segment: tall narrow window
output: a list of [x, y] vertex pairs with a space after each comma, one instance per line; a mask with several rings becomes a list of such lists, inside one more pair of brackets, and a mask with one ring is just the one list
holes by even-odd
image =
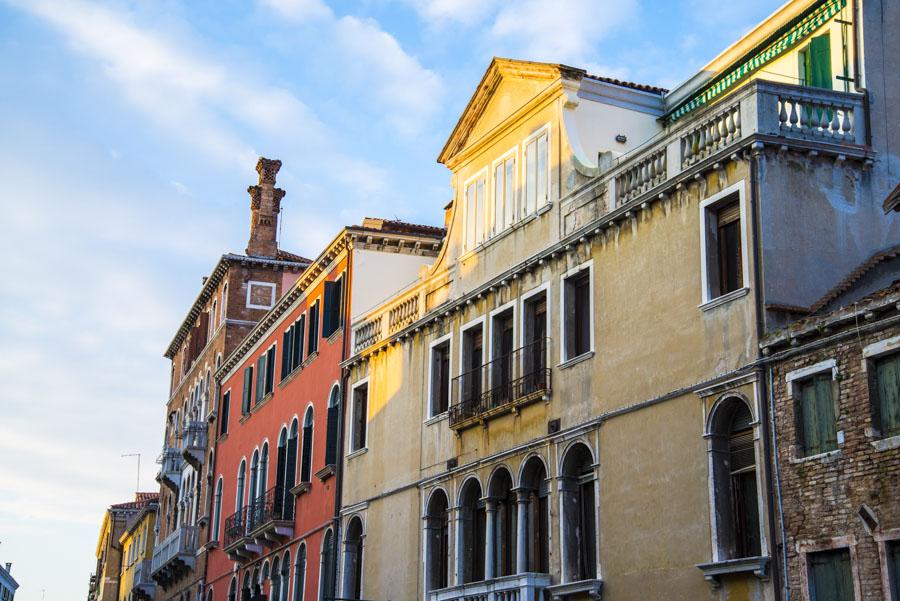
[[259, 482], [257, 493], [257, 497], [264, 497], [268, 488], [268, 476], [269, 454], [269, 447], [268, 442], [264, 442], [262, 448], [260, 457]]
[[545, 370], [547, 366], [547, 295], [545, 291], [532, 294], [523, 304], [523, 340], [524, 344], [523, 355], [523, 369], [522, 394], [526, 395], [545, 388]]
[[805, 455], [813, 455], [830, 451], [837, 449], [837, 441], [831, 371], [827, 371], [801, 381], [797, 385], [799, 399], [800, 435], [803, 450]]
[[228, 285], [226, 282], [223, 287], [222, 296], [222, 300], [219, 315], [220, 313], [220, 320], [224, 321], [227, 316], [226, 314], [227, 310], [228, 300]]
[[351, 428], [350, 453], [365, 448], [366, 444], [367, 415], [368, 409], [368, 384], [364, 383], [353, 388], [353, 401], [351, 419]]
[[240, 512], [243, 506], [245, 490], [246, 466], [246, 461], [242, 460], [238, 471], [235, 502], [235, 511]]
[[248, 505], [252, 506], [255, 501], [258, 494], [259, 478], [259, 451], [255, 449], [251, 459], [250, 468], [250, 477], [248, 495]]
[[332, 529], [327, 529], [323, 538], [321, 558], [322, 565], [320, 571], [321, 576], [319, 601], [328, 601], [335, 597], [336, 580], [335, 573], [335, 550], [334, 535]]
[[305, 596], [306, 576], [306, 545], [301, 543], [298, 548], [295, 566], [294, 587], [294, 592], [293, 601], [304, 601]]
[[508, 576], [516, 573], [517, 559], [517, 508], [516, 495], [513, 491], [512, 477], [506, 469], [499, 469], [493, 475], [488, 490], [488, 510], [493, 512], [493, 518], [488, 518], [487, 523], [489, 529], [487, 533], [488, 543], [493, 549], [493, 558], [492, 577]]
[[593, 458], [589, 450], [584, 444], [577, 443], [568, 450], [563, 463], [561, 486], [562, 503], [564, 512], [562, 538], [564, 546], [562, 559], [566, 582], [571, 582], [596, 578], [596, 543], [597, 537], [596, 526]]
[[891, 437], [900, 435], [900, 353], [895, 353], [890, 355], [876, 359], [874, 363], [874, 393], [875, 417], [882, 436]]
[[450, 340], [448, 339], [431, 347], [431, 380], [430, 397], [429, 418], [447, 412], [449, 406], [450, 364]]
[[722, 200], [704, 208], [705, 226], [703, 236], [705, 247], [706, 264], [704, 274], [706, 286], [704, 300], [711, 300], [744, 287], [744, 270], [742, 230], [742, 220], [739, 197], [735, 193]]
[[494, 234], [501, 232], [512, 225], [516, 215], [515, 182], [515, 154], [497, 162], [494, 166], [492, 221], [492, 230]]
[[318, 300], [309, 308], [309, 327], [307, 351], [307, 356], [317, 351], [318, 347], [319, 331], [319, 302]]
[[479, 324], [465, 330], [462, 335], [461, 362], [460, 394], [459, 399], [461, 412], [465, 415], [473, 415], [483, 410], [481, 406], [483, 387], [483, 325]]
[[335, 384], [332, 388], [329, 398], [327, 420], [326, 447], [326, 453], [325, 464], [329, 466], [335, 466], [337, 462], [338, 446], [338, 440], [340, 420], [340, 387]]
[[426, 535], [426, 585], [428, 591], [445, 588], [449, 585], [449, 505], [445, 492], [438, 490], [431, 495], [428, 504], [425, 523]]
[[293, 339], [295, 332], [295, 328], [293, 324], [283, 332], [281, 363], [280, 377], [282, 381], [292, 372], [294, 364], [293, 361], [293, 356], [294, 348]]
[[276, 472], [274, 507], [274, 514], [280, 519], [291, 519], [293, 514], [289, 514], [289, 505], [286, 501], [285, 475], [287, 470], [287, 452], [288, 438], [287, 429], [283, 427], [279, 434], [277, 451]]
[[290, 561], [291, 557], [289, 551], [286, 551], [282, 559], [281, 566], [280, 577], [281, 587], [279, 596], [277, 598], [273, 596], [271, 601], [288, 601], [288, 592], [290, 580]]
[[478, 582], [484, 580], [485, 556], [486, 511], [479, 483], [473, 478], [466, 482], [460, 496], [460, 538], [457, 542], [457, 551], [462, 569], [460, 576], [462, 583]]
[[524, 534], [526, 541], [525, 547], [526, 557], [521, 559], [520, 563], [524, 563], [525, 571], [540, 573], [549, 573], [549, 487], [545, 468], [543, 463], [538, 457], [532, 457], [526, 464], [523, 471], [522, 482], [519, 488], [518, 494], [526, 498], [519, 500], [520, 504], [524, 499], [526, 503], [526, 522], [519, 532]]
[[310, 482], [312, 466], [313, 430], [314, 426], [313, 417], [313, 409], [309, 406], [304, 417], [300, 477], [300, 482], [305, 483]]
[[565, 360], [569, 360], [587, 353], [591, 350], [591, 301], [590, 284], [591, 272], [590, 268], [586, 267], [576, 273], [565, 278], [563, 282], [563, 327]]
[[809, 601], [854, 601], [854, 590], [850, 555], [847, 548], [807, 554], [809, 593]]
[[286, 507], [290, 505], [293, 514], [294, 498], [291, 492], [296, 483], [296, 470], [299, 429], [298, 420], [295, 418], [292, 422], [287, 442], [286, 459], [286, 465], [284, 479], [284, 502]]
[[466, 246], [467, 250], [473, 249], [484, 239], [485, 201], [485, 177], [482, 175], [467, 185], [465, 190], [466, 202]]
[[548, 179], [549, 147], [549, 135], [544, 131], [528, 140], [525, 145], [525, 199], [523, 205], [523, 217], [535, 212], [549, 202], [549, 183]]
[[514, 317], [512, 307], [492, 317], [491, 322], [491, 330], [492, 340], [491, 344], [490, 395], [490, 406], [497, 406], [512, 400], [513, 386]]
[[333, 281], [326, 281], [324, 284], [324, 300], [323, 327], [322, 337], [329, 337], [342, 326], [343, 294], [343, 276]]
[[362, 598], [363, 539], [362, 524], [359, 517], [354, 516], [348, 524], [344, 547], [344, 578], [343, 597], [347, 599], [358, 600]]
[[250, 412], [251, 403], [253, 394], [253, 379], [254, 367], [251, 365], [244, 369], [243, 374], [243, 383], [242, 414], [246, 414]]
[[224, 435], [228, 433], [228, 424], [230, 408], [230, 389], [223, 394], [222, 401], [222, 405], [220, 417], [220, 435]]
[[892, 591], [891, 601], [900, 601], [900, 541], [894, 541], [887, 544], [887, 553], [889, 577]]
[[227, 601], [238, 601], [237, 596], [237, 578], [233, 577], [229, 586], [227, 597]]
[[266, 364], [265, 381], [264, 394], [267, 395], [272, 393], [274, 389], [275, 361], [276, 351], [276, 345], [273, 344], [266, 353]]
[[220, 540], [220, 531], [221, 511], [223, 480], [220, 476], [217, 481], [214, 496], [213, 520], [211, 538], [213, 540]]
[[254, 404], [259, 403], [265, 395], [265, 390], [266, 384], [265, 384], [267, 369], [266, 363], [267, 361], [267, 354], [263, 353], [258, 357], [256, 367], [256, 382], [255, 399]]
[[306, 315], [301, 315], [294, 325], [294, 330], [292, 342], [293, 348], [291, 355], [292, 359], [291, 371], [297, 368], [303, 361], [303, 355], [305, 332]]

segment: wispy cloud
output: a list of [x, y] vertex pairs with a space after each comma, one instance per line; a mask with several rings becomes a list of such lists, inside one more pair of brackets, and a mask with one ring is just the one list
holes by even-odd
[[497, 3], [496, 0], [408, 0], [409, 4], [414, 8], [425, 21], [434, 26], [443, 26], [456, 23], [466, 24], [470, 26], [480, 22], [493, 11]]

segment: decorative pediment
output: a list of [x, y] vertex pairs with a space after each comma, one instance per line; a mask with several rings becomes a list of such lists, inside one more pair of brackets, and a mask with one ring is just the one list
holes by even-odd
[[516, 60], [494, 57], [441, 152], [437, 161], [446, 164], [473, 140], [477, 139], [497, 126], [531, 99], [537, 96], [555, 82], [562, 79], [580, 80], [585, 74], [583, 70], [563, 65]]

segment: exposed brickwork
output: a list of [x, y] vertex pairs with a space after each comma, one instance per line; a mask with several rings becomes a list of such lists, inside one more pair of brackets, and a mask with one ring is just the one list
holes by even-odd
[[[868, 372], [864, 369], [863, 347], [900, 334], [899, 324], [856, 335], [851, 329], [840, 341], [814, 350], [800, 352], [774, 365], [774, 392], [778, 455], [787, 542], [791, 599], [808, 599], [803, 549], [850, 546], [860, 601], [880, 601], [886, 598], [877, 538], [900, 526], [900, 447], [880, 451], [875, 445], [880, 439], [873, 433], [872, 402]], [[785, 379], [788, 373], [831, 359], [836, 360], [838, 375], [833, 383], [838, 389], [837, 431], [843, 431], [844, 441], [832, 454], [800, 460], [797, 404]], [[857, 511], [864, 504], [873, 509], [879, 523], [872, 533], [867, 532]], [[846, 542], [834, 541], [837, 537], [846, 537]]]

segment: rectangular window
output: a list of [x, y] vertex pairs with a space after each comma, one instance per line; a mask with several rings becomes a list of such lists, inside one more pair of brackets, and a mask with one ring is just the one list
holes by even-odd
[[549, 202], [549, 183], [548, 179], [549, 147], [549, 136], [547, 131], [543, 131], [525, 144], [525, 201], [523, 205], [523, 217], [535, 212]]
[[307, 357], [318, 350], [319, 330], [319, 301], [317, 300], [310, 308], [309, 311], [309, 332], [307, 348]]
[[266, 353], [266, 365], [265, 378], [264, 395], [272, 394], [274, 387], [275, 367], [276, 345], [273, 344]]
[[351, 425], [351, 446], [350, 451], [353, 452], [365, 448], [366, 444], [367, 411], [368, 399], [368, 384], [366, 383], [353, 388], [352, 422]]
[[797, 385], [799, 401], [799, 417], [801, 442], [805, 456], [827, 452], [837, 449], [837, 442], [831, 372], [829, 371], [801, 381]]
[[343, 276], [334, 281], [326, 281], [324, 284], [323, 337], [328, 338], [342, 326], [343, 294]]
[[291, 371], [297, 368], [303, 362], [303, 346], [305, 335], [305, 315], [303, 315], [294, 323], [294, 332], [292, 342], [293, 347], [292, 354], [292, 362]]
[[591, 351], [591, 317], [590, 268], [583, 268], [575, 274], [565, 278], [563, 282], [563, 330], [565, 341], [564, 349], [565, 353], [564, 360], [569, 360]]
[[490, 394], [491, 404], [497, 404], [507, 402], [512, 399], [513, 387], [514, 316], [513, 309], [510, 308], [493, 316], [491, 320], [491, 343]]
[[223, 394], [222, 404], [220, 418], [220, 436], [228, 433], [228, 425], [230, 406], [230, 390]]
[[294, 349], [293, 342], [293, 338], [295, 331], [295, 327], [292, 325], [286, 329], [283, 334], [280, 377], [282, 381], [291, 373], [293, 365], [293, 358], [292, 354]]
[[484, 238], [484, 223], [485, 201], [484, 197], [485, 181], [485, 177], [481, 176], [468, 184], [465, 191], [466, 201], [466, 246], [467, 250], [474, 249]]
[[256, 378], [255, 397], [255, 403], [259, 403], [265, 395], [265, 384], [267, 369], [266, 364], [267, 356], [265, 352], [258, 357], [256, 369], [257, 379]]
[[891, 437], [900, 435], [900, 352], [878, 358], [874, 361], [875, 407], [876, 421], [883, 437]]
[[539, 389], [544, 385], [545, 370], [547, 366], [547, 301], [547, 293], [543, 291], [530, 296], [523, 304], [523, 341], [524, 345], [523, 358], [523, 394], [529, 394]]
[[431, 354], [431, 405], [429, 409], [429, 416], [432, 417], [448, 411], [449, 401], [450, 363], [450, 340], [446, 340], [432, 347]]
[[252, 365], [245, 368], [243, 374], [243, 386], [242, 409], [242, 414], [246, 414], [249, 413], [253, 394], [253, 376], [254, 368]]
[[801, 79], [804, 85], [826, 89], [832, 89], [833, 85], [831, 63], [830, 34], [826, 33], [812, 38], [809, 45], [802, 53], [803, 57], [803, 73]]
[[744, 287], [743, 258], [742, 221], [740, 199], [735, 195], [723, 202], [704, 208], [705, 227], [704, 236], [706, 263], [706, 300], [711, 300]]
[[465, 413], [482, 411], [480, 405], [483, 387], [483, 326], [480, 324], [464, 330], [462, 337], [461, 361], [460, 402]]
[[848, 548], [840, 549], [807, 554], [809, 593], [810, 601], [854, 601], [854, 592], [850, 554]]
[[514, 191], [515, 181], [515, 154], [496, 163], [494, 167], [492, 223], [492, 234], [498, 234], [513, 224], [516, 212]]

